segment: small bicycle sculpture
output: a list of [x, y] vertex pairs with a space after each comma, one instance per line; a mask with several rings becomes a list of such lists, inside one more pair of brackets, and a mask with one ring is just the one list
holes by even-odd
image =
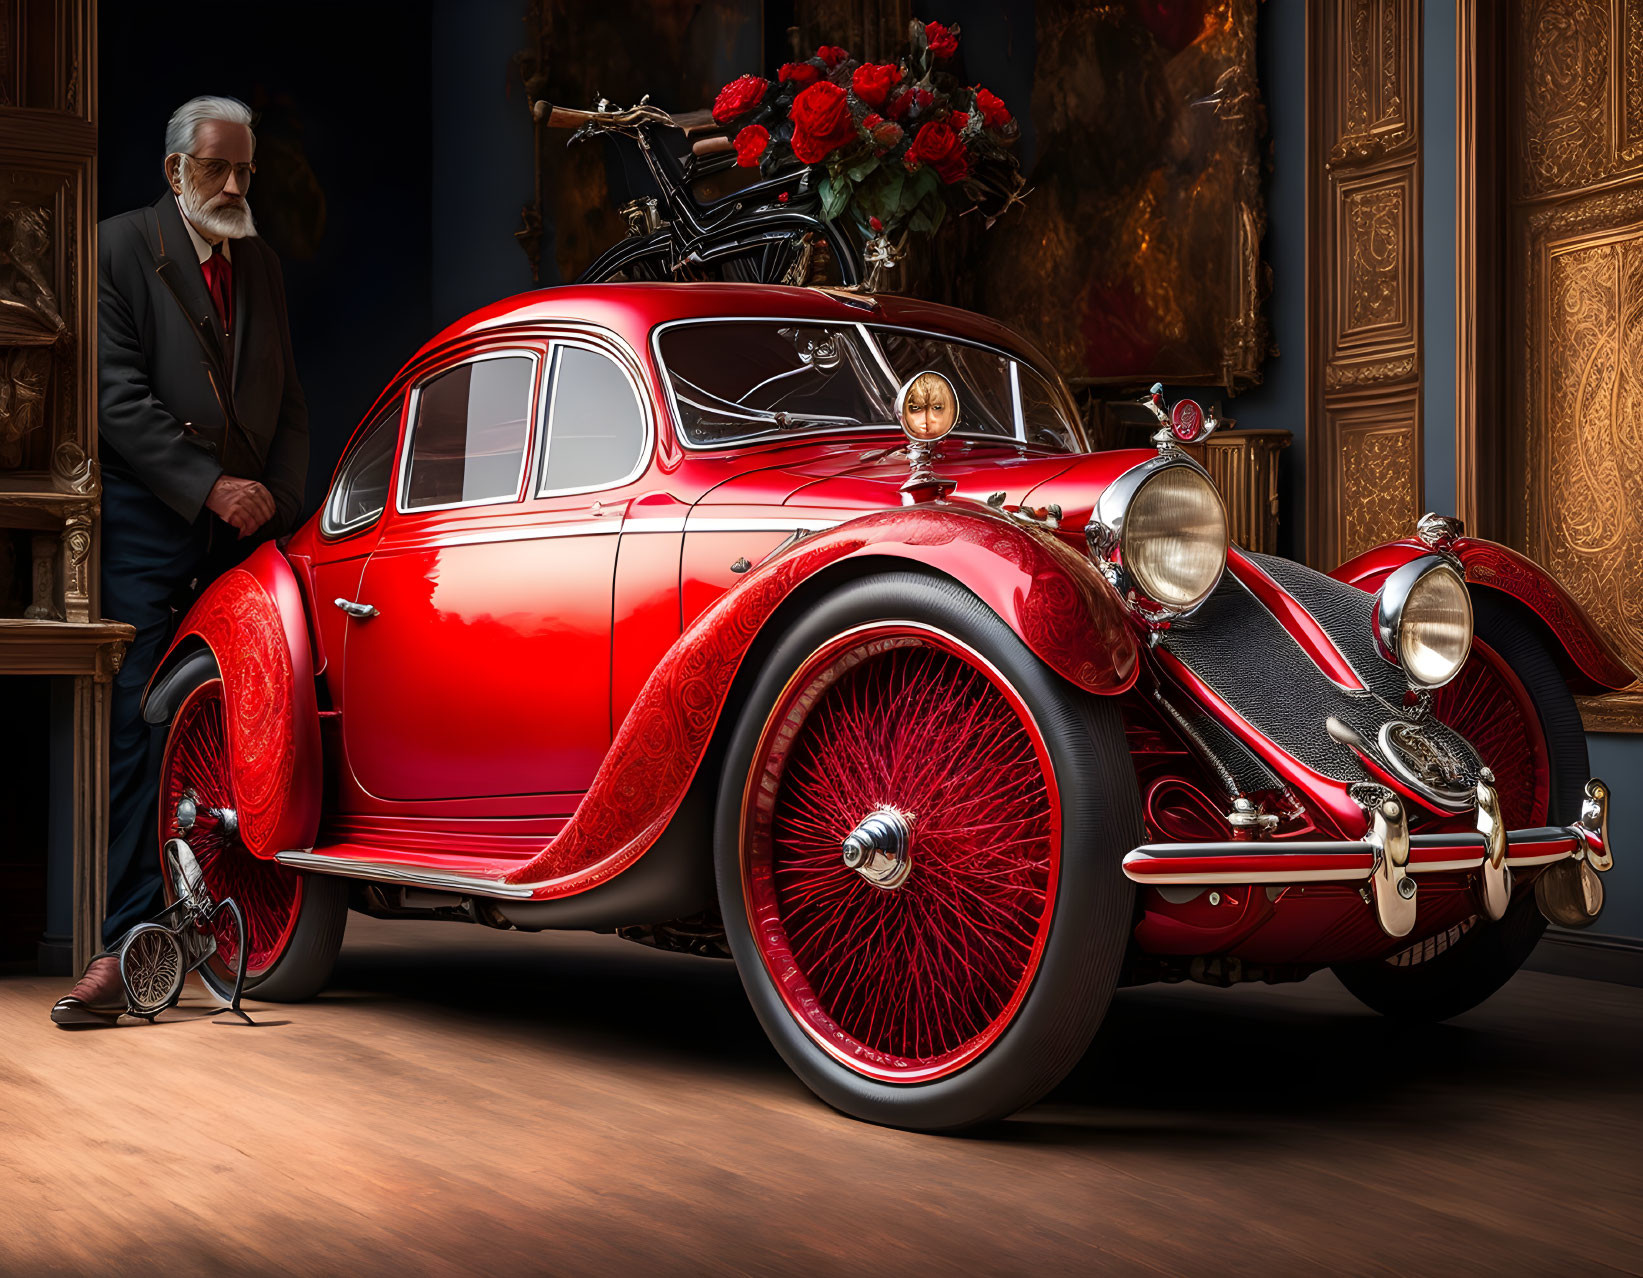
[[[212, 1015], [230, 1012], [250, 1024], [256, 1023], [239, 1007], [246, 977], [247, 931], [243, 910], [233, 897], [214, 902], [192, 848], [181, 838], [168, 840], [163, 849], [165, 868], [175, 890], [175, 901], [153, 919], [134, 925], [117, 944], [96, 957], [117, 956], [128, 1013], [151, 1021], [178, 1002], [186, 976], [217, 953], [215, 927], [225, 912], [233, 922], [236, 938], [235, 984], [228, 1005]], [[197, 814], [194, 801], [186, 796], [179, 804], [178, 823], [183, 830], [191, 829]]]

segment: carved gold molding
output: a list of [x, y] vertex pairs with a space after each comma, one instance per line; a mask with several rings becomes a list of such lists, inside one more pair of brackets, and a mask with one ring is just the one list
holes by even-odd
[[1310, 260], [1308, 291], [1308, 560], [1325, 569], [1376, 543], [1410, 533], [1421, 510], [1421, 421], [1419, 0], [1326, 0], [1308, 10], [1309, 76], [1308, 240]]
[[[93, 0], [0, 1], [0, 126], [5, 153], [0, 165], [0, 535], [26, 546], [26, 594], [7, 593], [0, 617], [0, 706], [9, 675], [50, 675], [73, 679], [72, 776], [67, 778], [72, 832], [75, 964], [83, 965], [99, 945], [106, 886], [108, 709], [111, 678], [132, 635], [131, 626], [98, 621], [96, 573], [100, 479], [96, 458], [95, 274], [96, 28]], [[7, 724], [44, 739], [47, 723]]]
[[[1552, 571], [1635, 667], [1643, 664], [1643, 417], [1643, 9], [1640, 0], [1460, 0], [1457, 12], [1457, 353], [1456, 441], [1459, 507], [1470, 528], [1515, 546]], [[1643, 731], [1643, 691], [1579, 699], [1590, 730]]]

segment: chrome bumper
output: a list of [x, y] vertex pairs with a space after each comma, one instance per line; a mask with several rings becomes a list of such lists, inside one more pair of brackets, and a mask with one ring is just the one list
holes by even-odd
[[1484, 912], [1493, 919], [1503, 915], [1512, 895], [1512, 870], [1546, 866], [1535, 882], [1537, 902], [1548, 919], [1567, 927], [1587, 927], [1603, 908], [1603, 888], [1596, 872], [1607, 871], [1613, 864], [1607, 829], [1608, 786], [1594, 778], [1587, 783], [1580, 819], [1571, 826], [1504, 831], [1500, 824], [1498, 804], [1488, 780], [1478, 782], [1478, 833], [1410, 835], [1401, 801], [1393, 794], [1368, 811], [1369, 827], [1363, 839], [1354, 841], [1250, 841], [1142, 845], [1124, 856], [1123, 871], [1131, 881], [1148, 886], [1282, 885], [1331, 882], [1360, 884], [1366, 887], [1383, 930], [1392, 938], [1407, 935], [1414, 926], [1418, 874], [1474, 874]]

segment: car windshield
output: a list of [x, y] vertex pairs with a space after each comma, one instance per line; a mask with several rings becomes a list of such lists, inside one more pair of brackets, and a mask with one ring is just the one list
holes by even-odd
[[1010, 439], [1069, 453], [1082, 447], [1066, 395], [1043, 375], [1003, 351], [932, 335], [876, 326], [775, 321], [729, 321], [674, 325], [660, 335], [658, 350], [685, 442], [694, 446], [720, 446], [814, 430], [898, 429], [894, 406], [899, 385], [926, 369], [943, 373], [955, 387], [961, 408], [955, 434]]

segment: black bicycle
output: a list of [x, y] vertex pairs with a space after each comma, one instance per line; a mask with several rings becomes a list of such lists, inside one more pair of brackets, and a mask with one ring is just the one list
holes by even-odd
[[769, 177], [736, 165], [732, 140], [707, 111], [671, 115], [646, 100], [624, 111], [603, 100], [591, 111], [563, 108], [540, 100], [532, 107], [535, 119], [550, 128], [573, 130], [569, 144], [604, 135], [616, 145], [631, 187], [641, 192], [621, 207], [629, 232], [579, 276], [577, 282], [702, 280], [750, 283], [860, 285], [864, 274], [859, 250], [843, 226], [821, 215], [821, 197], [805, 165]]

